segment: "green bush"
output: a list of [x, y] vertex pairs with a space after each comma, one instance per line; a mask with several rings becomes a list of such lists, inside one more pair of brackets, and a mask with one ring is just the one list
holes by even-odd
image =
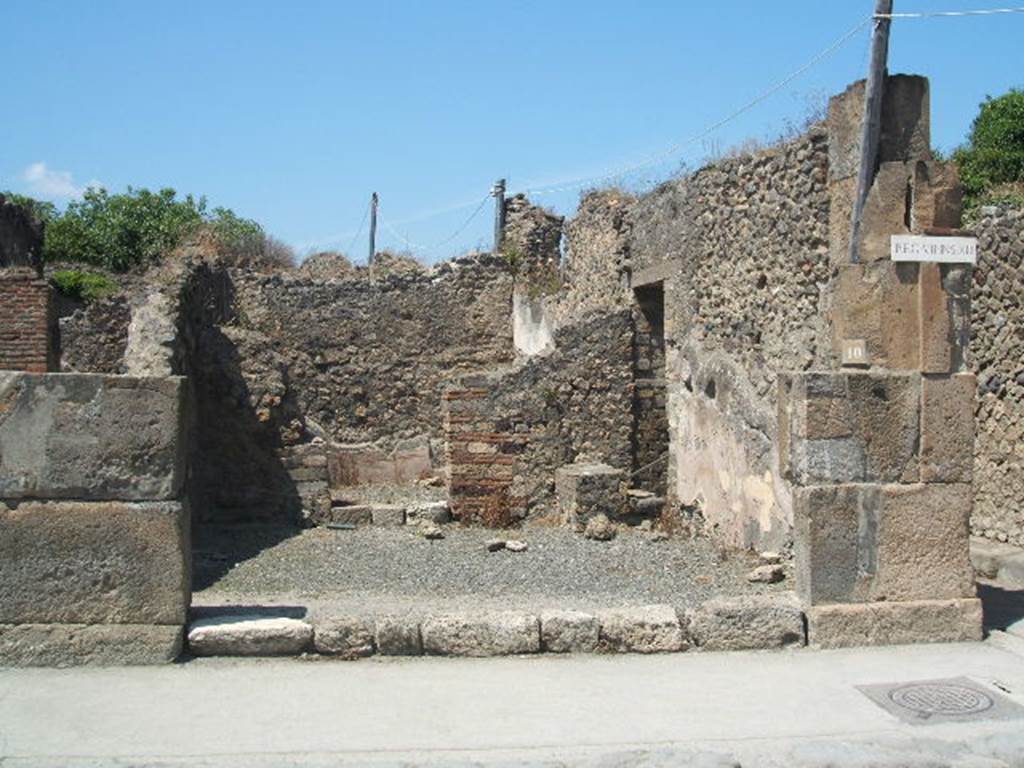
[[63, 213], [48, 223], [43, 254], [48, 261], [71, 261], [87, 263], [117, 271], [124, 271], [135, 265], [152, 263], [179, 244], [185, 237], [196, 230], [204, 221], [205, 200], [186, 196], [184, 200], [177, 200], [174, 189], [163, 189], [155, 194], [145, 189], [133, 190], [130, 186], [126, 194], [110, 194], [104, 189], [88, 189], [81, 200], [71, 202]]
[[967, 207], [972, 208], [986, 201], [986, 195], [998, 188], [1011, 190], [1024, 182], [1024, 90], [1014, 89], [997, 98], [989, 97], [981, 104], [979, 113], [974, 121], [966, 144], [953, 153], [964, 188]]
[[118, 291], [118, 284], [105, 275], [77, 270], [61, 270], [54, 273], [51, 278], [51, 282], [58, 291], [66, 296], [88, 303], [112, 294]]

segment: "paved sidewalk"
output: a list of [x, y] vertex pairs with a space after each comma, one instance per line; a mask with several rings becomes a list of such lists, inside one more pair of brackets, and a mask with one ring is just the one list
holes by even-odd
[[1013, 702], [1024, 705], [1024, 639], [998, 634], [984, 644], [787, 652], [468, 659], [428, 658], [350, 662], [286, 660], [198, 660], [168, 667], [0, 671], [0, 766], [222, 766], [254, 768], [301, 765], [614, 766], [926, 766], [952, 765], [976, 768], [1024, 764], [1024, 718], [916, 725], [900, 721], [867, 698], [854, 686], [964, 677]]

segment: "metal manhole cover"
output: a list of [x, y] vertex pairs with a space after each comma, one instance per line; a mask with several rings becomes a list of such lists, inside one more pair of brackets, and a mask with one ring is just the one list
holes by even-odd
[[876, 704], [903, 721], [917, 725], [947, 722], [961, 722], [973, 719], [1007, 719], [1024, 717], [1024, 708], [1012, 699], [995, 692], [966, 677], [862, 686], [857, 688]]
[[906, 685], [891, 691], [889, 695], [890, 700], [902, 707], [923, 715], [969, 715], [983, 712], [994, 706], [994, 701], [987, 693], [963, 685], [944, 683], [923, 683]]

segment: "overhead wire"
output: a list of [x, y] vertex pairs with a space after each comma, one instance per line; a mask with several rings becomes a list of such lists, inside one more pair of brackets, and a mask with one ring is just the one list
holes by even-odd
[[[548, 195], [580, 189], [585, 186], [616, 180], [635, 172], [658, 164], [705, 140], [714, 133], [774, 95], [841, 48], [867, 26], [882, 19], [902, 19], [983, 16], [1024, 13], [1024, 6], [999, 8], [946, 11], [909, 12], [885, 14], [873, 14], [863, 19], [804, 64], [716, 122], [708, 126], [696, 134], [644, 160], [604, 174], [579, 178], [547, 185], [525, 185], [517, 191], [534, 196]], [[378, 214], [381, 224], [408, 249], [429, 252], [446, 245], [463, 233], [479, 214], [492, 194], [488, 192], [461, 226], [443, 240], [429, 246], [415, 243], [396, 229], [386, 218]], [[359, 228], [350, 246], [350, 250], [361, 233], [369, 211], [368, 207]]]
[[881, 14], [874, 14], [875, 19], [900, 19], [923, 18], [980, 16], [1007, 14], [1024, 13], [1024, 7], [1008, 7], [1004, 8], [978, 9], [955, 11], [942, 11], [908, 12]]
[[548, 194], [576, 189], [588, 184], [616, 179], [638, 170], [652, 166], [680, 153], [685, 148], [699, 142], [769, 98], [835, 52], [873, 21], [873, 17], [867, 17], [859, 22], [847, 32], [803, 65], [767, 89], [751, 100], [700, 132], [639, 163], [634, 164], [605, 175], [581, 178], [547, 187], [528, 187], [522, 191], [531, 195]]
[[372, 204], [369, 200], [363, 214], [362, 220], [355, 234], [348, 245], [347, 251], [347, 255], [351, 255], [353, 249], [367, 221]]

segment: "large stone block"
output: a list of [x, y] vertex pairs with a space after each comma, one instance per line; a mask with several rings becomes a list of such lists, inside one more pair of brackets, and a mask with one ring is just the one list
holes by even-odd
[[602, 514], [614, 520], [626, 510], [626, 500], [620, 486], [625, 477], [623, 471], [604, 464], [581, 463], [561, 467], [555, 471], [556, 492], [559, 506], [566, 524], [576, 526], [584, 525], [588, 520]]
[[863, 508], [877, 506], [877, 489], [856, 485], [833, 485], [794, 489], [794, 549], [797, 590], [804, 602], [810, 605], [856, 600], [860, 591], [859, 586], [865, 576], [861, 574], [868, 566], [866, 549], [874, 550], [871, 541], [861, 542], [871, 535], [867, 523], [870, 517]]
[[405, 656], [410, 655], [422, 655], [423, 647], [419, 621], [413, 617], [403, 616], [383, 616], [376, 619], [374, 639], [378, 652], [383, 655]]
[[88, 500], [166, 500], [178, 498], [184, 477], [185, 440], [182, 433], [185, 391], [183, 378], [154, 379], [82, 374], [31, 374], [0, 372], [0, 498], [68, 498]]
[[809, 645], [821, 648], [922, 643], [975, 641], [983, 639], [981, 602], [976, 599], [932, 600], [815, 606], [807, 609]]
[[599, 621], [593, 614], [576, 611], [562, 610], [543, 611], [540, 617], [542, 644], [544, 651], [559, 653], [590, 653], [597, 650], [599, 638]]
[[884, 600], [914, 600], [973, 596], [973, 573], [969, 563], [968, 522], [971, 505], [970, 486], [962, 484], [868, 485], [855, 484], [796, 489], [794, 500], [796, 574], [799, 594], [808, 605]]
[[[930, 90], [927, 78], [910, 75], [888, 75], [883, 90], [882, 123], [878, 158], [880, 162], [901, 161], [930, 158]], [[859, 166], [864, 107], [865, 81], [861, 80], [852, 84], [842, 93], [830, 98], [827, 120], [829, 135], [829, 159], [830, 179], [841, 179], [856, 176]]]
[[703, 650], [713, 651], [759, 649], [793, 646], [801, 646], [805, 643], [804, 620], [803, 613], [796, 599], [791, 595], [780, 597], [751, 596], [711, 599], [693, 612], [690, 623], [690, 633], [695, 643]]
[[843, 265], [838, 268], [832, 312], [834, 353], [839, 360], [843, 342], [847, 340], [864, 340], [869, 361], [872, 365], [897, 370], [917, 370], [920, 366], [920, 333], [919, 268], [917, 264], [881, 261], [868, 264]]
[[269, 617], [261, 615], [227, 614], [207, 616], [192, 622], [188, 628], [188, 642], [190, 651], [197, 656], [261, 656], [294, 655], [309, 650], [313, 642], [314, 629], [311, 625], [297, 618], [283, 617]]
[[919, 269], [920, 366], [923, 373], [950, 373], [953, 359], [953, 334], [949, 299], [943, 287], [940, 265], [935, 263], [922, 263]]
[[881, 163], [874, 180], [865, 203], [860, 233], [859, 254], [862, 263], [888, 260], [890, 256], [890, 239], [891, 235], [910, 234], [908, 206], [911, 192], [910, 169], [902, 162]]
[[921, 474], [921, 481], [951, 483], [972, 481], [974, 458], [976, 377], [967, 373], [950, 376], [926, 376], [922, 383]]
[[135, 624], [183, 624], [190, 597], [188, 513], [179, 502], [26, 502], [0, 502], [0, 623]]
[[876, 571], [870, 581], [869, 600], [899, 601], [974, 597], [974, 576], [969, 557], [969, 520], [972, 504], [971, 486], [966, 484], [923, 484], [906, 486], [890, 485], [882, 488], [877, 519], [876, 547], [877, 551]]
[[538, 617], [530, 614], [512, 611], [478, 614], [444, 614], [430, 617], [424, 621], [421, 627], [423, 648], [425, 653], [432, 655], [472, 656], [491, 656], [534, 653], [540, 652], [540, 629]]
[[334, 617], [319, 619], [314, 626], [314, 647], [318, 653], [353, 658], [369, 656], [375, 652], [374, 627], [373, 622], [357, 617]]
[[174, 661], [181, 653], [184, 627], [176, 625], [97, 624], [0, 624], [0, 666], [31, 666], [62, 667], [84, 665], [110, 666], [159, 664]]
[[622, 652], [655, 653], [684, 651], [688, 646], [687, 637], [675, 609], [668, 605], [652, 605], [634, 608], [612, 609], [599, 613], [600, 631], [598, 649], [604, 652]]
[[780, 419], [790, 421], [780, 429], [784, 436], [782, 443], [789, 453], [783, 464], [786, 475], [800, 485], [835, 484], [853, 482], [917, 482], [918, 469], [920, 378], [918, 374], [890, 374], [855, 372], [793, 374], [783, 380], [779, 396], [790, 401], [780, 405]]

